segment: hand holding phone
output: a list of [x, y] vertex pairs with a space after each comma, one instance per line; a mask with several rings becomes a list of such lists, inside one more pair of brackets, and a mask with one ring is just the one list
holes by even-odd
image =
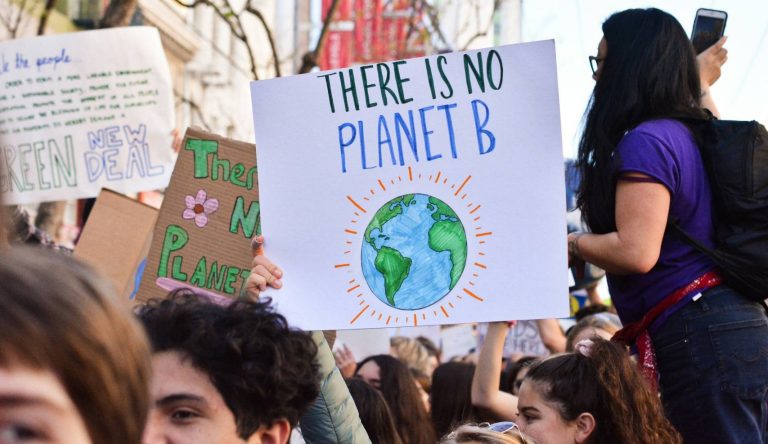
[[691, 39], [697, 55], [701, 53], [714, 44], [724, 35], [724, 31], [727, 19], [727, 13], [723, 11], [701, 8], [697, 10]]

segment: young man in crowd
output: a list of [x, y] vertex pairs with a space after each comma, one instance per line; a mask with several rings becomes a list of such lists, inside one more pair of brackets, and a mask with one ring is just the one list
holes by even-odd
[[282, 316], [275, 313], [267, 303], [238, 301], [226, 307], [214, 304], [191, 294], [177, 294], [166, 300], [150, 302], [139, 310], [138, 315], [144, 326], [153, 348], [153, 375], [150, 387], [152, 406], [143, 439], [143, 444], [204, 443], [285, 444], [300, 417], [315, 400], [319, 393], [318, 374], [315, 359], [317, 346], [309, 334], [290, 329]]

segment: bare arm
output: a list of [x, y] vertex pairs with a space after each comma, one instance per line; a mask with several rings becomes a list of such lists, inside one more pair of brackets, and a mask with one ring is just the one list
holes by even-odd
[[543, 344], [552, 353], [560, 353], [565, 351], [566, 347], [566, 337], [556, 319], [541, 319], [536, 321], [539, 330], [539, 334]]
[[[651, 270], [658, 260], [664, 233], [666, 227], [670, 202], [670, 193], [664, 185], [652, 182], [632, 182], [619, 180], [617, 184], [615, 214], [617, 231], [605, 234], [569, 234], [569, 242], [574, 242], [579, 256], [585, 260], [615, 274], [644, 274]], [[641, 174], [629, 174], [636, 177], [649, 177]]]
[[503, 349], [506, 337], [510, 329], [506, 322], [489, 323], [488, 331], [480, 353], [478, 362], [472, 383], [471, 392], [472, 404], [476, 406], [486, 408], [503, 418], [511, 420], [517, 417], [517, 406], [518, 398], [499, 389], [502, 366]]
[[723, 47], [728, 37], [722, 37], [719, 41], [697, 56], [697, 61], [699, 69], [701, 86], [701, 107], [708, 109], [717, 117], [720, 118], [720, 114], [717, 108], [709, 88], [719, 79], [721, 72], [721, 67], [727, 62], [727, 50]]

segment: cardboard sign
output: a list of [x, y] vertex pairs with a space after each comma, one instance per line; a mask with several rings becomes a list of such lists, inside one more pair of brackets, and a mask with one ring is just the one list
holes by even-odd
[[97, 196], [103, 186], [125, 193], [166, 187], [172, 168], [172, 135], [174, 116], [171, 78], [157, 29], [150, 27], [124, 27], [13, 40], [0, 43], [0, 160], [0, 189], [7, 204], [20, 204]]
[[89, 264], [111, 281], [123, 301], [132, 300], [137, 292], [146, 257], [148, 253], [152, 234], [158, 212], [155, 208], [150, 207], [130, 198], [105, 188], [98, 197], [74, 251], [74, 256]]
[[254, 124], [262, 171], [259, 175], [270, 258], [287, 272], [277, 305], [293, 324], [306, 329], [339, 329], [430, 325], [494, 320], [562, 317], [568, 315], [564, 182], [554, 41], [539, 42], [370, 65], [251, 83]]
[[259, 220], [260, 210], [255, 151], [254, 145], [224, 138], [195, 129], [187, 129], [154, 231], [152, 245], [138, 295], [140, 302], [150, 298], [166, 296], [169, 291], [179, 288], [190, 288], [220, 303], [238, 297], [250, 272], [252, 253], [250, 239], [259, 232]]

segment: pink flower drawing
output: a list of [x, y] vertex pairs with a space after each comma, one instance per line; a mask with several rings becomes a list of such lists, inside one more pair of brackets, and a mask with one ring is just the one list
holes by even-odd
[[218, 210], [219, 200], [212, 198], [208, 200], [206, 191], [201, 189], [197, 193], [195, 197], [188, 195], [185, 198], [186, 208], [182, 214], [183, 219], [194, 219], [197, 226], [201, 228], [205, 227], [208, 222], [208, 216]]

